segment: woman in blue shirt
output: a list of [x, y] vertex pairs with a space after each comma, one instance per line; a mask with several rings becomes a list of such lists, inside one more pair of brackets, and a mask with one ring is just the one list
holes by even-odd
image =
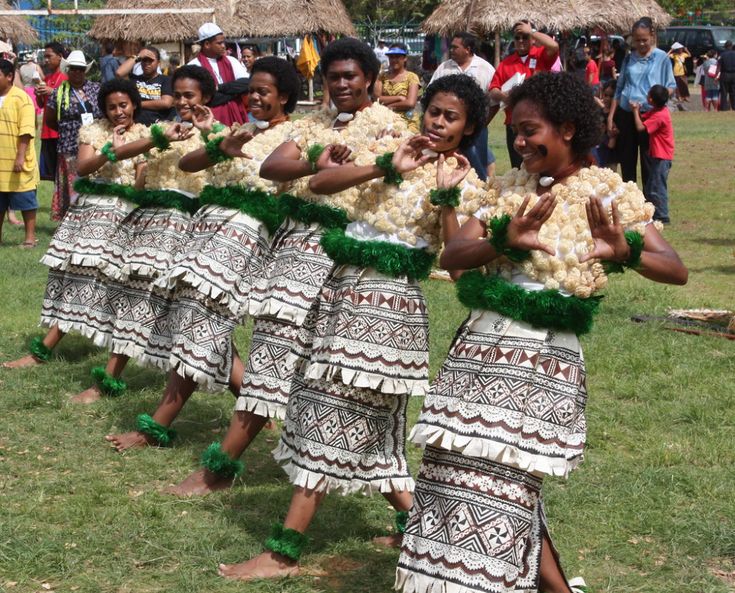
[[621, 167], [621, 174], [624, 181], [637, 181], [637, 165], [639, 149], [641, 153], [641, 169], [643, 183], [648, 175], [642, 158], [647, 148], [645, 141], [641, 146], [641, 139], [636, 129], [630, 102], [640, 102], [642, 113], [652, 108], [647, 102], [648, 93], [651, 87], [658, 84], [665, 86], [671, 94], [676, 87], [671, 61], [665, 52], [655, 47], [655, 34], [652, 20], [644, 16], [634, 24], [632, 30], [632, 41], [633, 49], [623, 62], [617, 84], [616, 91], [607, 120], [608, 133], [618, 133], [616, 147], [618, 157]]

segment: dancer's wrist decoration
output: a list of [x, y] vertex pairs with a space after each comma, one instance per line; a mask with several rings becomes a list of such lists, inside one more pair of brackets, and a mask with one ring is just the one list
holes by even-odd
[[273, 524], [270, 537], [266, 540], [265, 547], [269, 550], [290, 559], [294, 561], [298, 561], [301, 555], [304, 546], [307, 540], [306, 536], [302, 533], [295, 530], [286, 528], [280, 523]]
[[397, 511], [395, 517], [395, 523], [396, 531], [401, 534], [405, 534], [408, 519], [409, 515], [408, 511]]
[[170, 148], [171, 144], [168, 138], [166, 137], [164, 128], [157, 124], [155, 124], [150, 127], [151, 135], [151, 139], [154, 146], [155, 147], [162, 151], [166, 150]]
[[624, 235], [627, 243], [630, 249], [629, 257], [623, 262], [604, 261], [606, 274], [615, 273], [623, 273], [626, 267], [634, 269], [640, 265], [642, 253], [644, 248], [644, 238], [642, 234], [636, 231], [625, 231]]
[[403, 177], [396, 169], [392, 161], [394, 154], [393, 152], [388, 152], [376, 158], [375, 163], [384, 173], [384, 177], [383, 179], [384, 183], [398, 185], [403, 181]]
[[101, 392], [106, 395], [112, 397], [118, 397], [124, 394], [127, 388], [127, 384], [121, 379], [116, 378], [106, 373], [105, 368], [101, 366], [91, 369], [91, 374]]
[[113, 143], [109, 140], [100, 150], [101, 154], [105, 156], [109, 162], [114, 163], [118, 161], [118, 159], [112, 147]]
[[488, 241], [495, 249], [498, 254], [506, 257], [513, 262], [521, 262], [530, 257], [530, 251], [509, 247], [507, 245], [507, 241], [508, 227], [511, 221], [511, 215], [505, 214], [501, 216], [492, 218], [488, 223], [489, 234]]
[[48, 362], [52, 354], [52, 350], [45, 345], [42, 338], [37, 336], [31, 340], [29, 348], [30, 353], [37, 359], [43, 362]]
[[201, 459], [202, 466], [211, 472], [222, 478], [235, 478], [242, 474], [244, 470], [244, 463], [237, 459], [233, 459], [221, 449], [221, 444], [218, 442], [214, 442], [203, 453]]
[[205, 143], [208, 141], [210, 134], [214, 134], [222, 132], [226, 127], [225, 125], [219, 122], [215, 122], [213, 125], [211, 130], [201, 130], [201, 136]]
[[457, 186], [449, 188], [436, 188], [430, 191], [430, 199], [432, 205], [439, 206], [447, 206], [456, 207], [460, 205], [461, 189]]
[[218, 163], [232, 159], [232, 157], [223, 151], [220, 145], [224, 140], [226, 136], [221, 136], [207, 141], [205, 145], [205, 151], [210, 161], [214, 163]]
[[316, 172], [317, 168], [316, 164], [321, 155], [324, 151], [326, 147], [323, 144], [315, 143], [308, 148], [306, 152], [306, 156], [308, 161], [311, 165], [312, 172]]
[[164, 426], [155, 421], [149, 414], [142, 414], [137, 417], [136, 422], [138, 431], [154, 440], [159, 446], [169, 446], [176, 437], [176, 430]]

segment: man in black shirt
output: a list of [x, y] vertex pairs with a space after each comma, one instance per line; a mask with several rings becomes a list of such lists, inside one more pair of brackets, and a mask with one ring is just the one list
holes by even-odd
[[727, 111], [731, 109], [735, 110], [735, 50], [733, 50], [733, 42], [728, 40], [725, 44], [725, 49], [720, 55], [718, 62], [718, 68], [720, 79], [720, 111]]
[[136, 122], [150, 125], [158, 121], [172, 121], [175, 115], [173, 107], [173, 94], [171, 82], [171, 78], [160, 73], [160, 52], [156, 47], [146, 46], [138, 52], [138, 56], [130, 56], [118, 69], [116, 73], [119, 78], [128, 77], [135, 82], [142, 99], [142, 107], [136, 116]]

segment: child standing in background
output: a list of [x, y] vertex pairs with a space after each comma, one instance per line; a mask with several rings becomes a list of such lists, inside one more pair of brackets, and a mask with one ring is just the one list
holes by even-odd
[[654, 108], [646, 112], [640, 114], [640, 103], [630, 102], [636, 127], [639, 132], [647, 132], [649, 139], [649, 148], [646, 158], [649, 170], [649, 174], [643, 190], [646, 200], [654, 204], [655, 208], [654, 219], [665, 223], [669, 223], [667, 178], [672, 164], [674, 153], [674, 135], [670, 112], [666, 107], [669, 97], [669, 91], [662, 85], [654, 85], [649, 91], [647, 102]]

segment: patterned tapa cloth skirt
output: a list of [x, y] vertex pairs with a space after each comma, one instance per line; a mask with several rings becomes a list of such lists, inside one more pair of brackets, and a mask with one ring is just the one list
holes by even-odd
[[409, 440], [426, 447], [399, 564], [396, 587], [406, 593], [505, 593], [537, 590], [540, 544], [545, 528], [540, 494], [543, 475], [565, 476], [581, 461], [586, 429], [585, 416], [586, 392], [583, 356], [577, 338], [571, 333], [541, 330], [488, 311], [473, 311], [459, 330], [446, 361], [433, 384]]
[[131, 202], [115, 197], [82, 194], [59, 225], [41, 262], [50, 267], [46, 290], [42, 306], [41, 325], [49, 328], [57, 325], [65, 333], [76, 331], [89, 338], [100, 347], [108, 346], [115, 318], [115, 311], [108, 298], [107, 283], [97, 269], [105, 243], [115, 232], [119, 224], [135, 207]]
[[305, 224], [291, 219], [287, 219], [275, 233], [271, 245], [272, 256], [268, 263], [266, 273], [267, 281], [263, 288], [263, 294], [258, 297], [259, 306], [250, 312], [258, 317], [276, 317], [300, 326], [304, 320], [333, 266], [333, 262], [325, 253], [320, 243], [324, 231], [317, 223]]
[[134, 204], [126, 200], [112, 196], [102, 196], [81, 194], [73, 207], [71, 207], [57, 228], [46, 252], [40, 262], [54, 269], [65, 269], [68, 265], [81, 266], [95, 269], [99, 267], [102, 254], [105, 246], [120, 224], [135, 208]]
[[196, 213], [192, 220], [191, 236], [186, 246], [175, 259], [166, 277], [169, 289], [183, 283], [196, 289], [202, 294], [202, 302], [215, 301], [227, 307], [235, 318], [240, 318], [258, 308], [257, 296], [265, 291], [266, 277], [271, 251], [271, 238], [265, 225], [258, 220], [238, 210], [214, 205], [207, 205]]
[[247, 411], [270, 418], [284, 419], [297, 363], [293, 357], [292, 351], [296, 348], [297, 334], [334, 264], [319, 244], [324, 231], [316, 224], [309, 225], [287, 219], [275, 233], [271, 245], [271, 253], [266, 270], [266, 280], [261, 294], [253, 299], [258, 305], [254, 312], [255, 318], [254, 329], [239, 397], [236, 403], [236, 411]]
[[[109, 298], [116, 315], [110, 347], [113, 353], [129, 356], [144, 364], [149, 363], [149, 358], [159, 356], [152, 348], [151, 337], [155, 328], [169, 313], [172, 291], [155, 286], [155, 281], [166, 274], [174, 258], [186, 246], [191, 228], [192, 215], [173, 208], [149, 207], [139, 207], [121, 222], [103, 250], [100, 267], [107, 280]], [[169, 345], [165, 343], [161, 346], [166, 352]]]
[[427, 308], [419, 283], [402, 277], [392, 278], [368, 268], [361, 268], [351, 265], [338, 265], [330, 274], [312, 308], [309, 319], [302, 328], [300, 340], [308, 345], [306, 351], [297, 353], [308, 363], [304, 372], [307, 379], [325, 379], [385, 393], [407, 393], [411, 395], [424, 395], [428, 389], [429, 345]]
[[542, 478], [504, 464], [427, 446], [418, 475], [413, 506], [407, 525], [397, 569], [396, 588], [406, 593], [538, 593], [541, 544], [546, 530], [541, 497]]
[[308, 489], [371, 492], [411, 491], [414, 485], [407, 466], [405, 452], [406, 406], [410, 395], [424, 393], [428, 380], [428, 320], [423, 295], [417, 283], [401, 278], [391, 278], [371, 270], [350, 265], [339, 265], [332, 271], [299, 332], [291, 357], [305, 375], [294, 380], [280, 444], [274, 455], [281, 462], [293, 483]]

